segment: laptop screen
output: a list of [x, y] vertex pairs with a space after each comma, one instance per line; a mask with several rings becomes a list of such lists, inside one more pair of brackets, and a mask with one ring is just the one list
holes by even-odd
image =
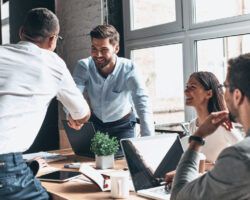
[[180, 140], [177, 134], [162, 134], [162, 135], [138, 138], [126, 139], [121, 140], [122, 147], [130, 172], [134, 186], [136, 191], [138, 190], [152, 188], [160, 185], [160, 179], [165, 177], [165, 174], [170, 171], [175, 170], [183, 152]]
[[92, 157], [96, 156], [91, 152], [90, 148], [91, 144], [91, 140], [94, 136], [95, 134], [95, 130], [93, 124], [90, 122], [85, 123], [83, 127], [79, 130], [76, 130], [68, 126], [68, 122], [66, 120], [62, 120], [63, 125], [66, 132], [67, 136], [72, 148], [76, 155], [83, 156]]

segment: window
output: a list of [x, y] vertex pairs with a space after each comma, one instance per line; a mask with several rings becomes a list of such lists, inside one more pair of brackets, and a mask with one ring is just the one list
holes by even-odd
[[235, 57], [241, 54], [245, 53], [250, 52], [250, 46], [248, 45], [250, 41], [250, 36], [248, 33], [247, 35], [243, 35], [228, 37], [219, 38], [199, 41], [197, 41], [197, 50], [198, 70], [201, 71], [209, 71], [214, 73], [219, 79], [221, 83], [225, 80], [226, 76], [227, 64], [227, 60], [230, 58]]
[[168, 45], [156, 47], [133, 50], [132, 53], [132, 57], [135, 62], [138, 69], [144, 78], [149, 94], [151, 98], [155, 121], [159, 124], [161, 124], [184, 121], [184, 98], [183, 79], [182, 48], [182, 44], [174, 44], [172, 45]]
[[229, 17], [238, 16], [250, 13], [250, 1], [248, 0], [195, 0], [195, 21], [196, 23], [208, 21], [225, 18]]
[[[159, 0], [155, 1], [149, 0], [132, 0], [131, 6], [132, 14], [131, 21], [132, 19], [132, 30], [144, 28], [158, 25], [172, 22], [176, 21], [175, 4], [175, 0]], [[153, 15], [157, 15], [158, 16], [153, 16]]]
[[10, 42], [10, 38], [9, 21], [9, 1], [6, 2], [2, 4], [1, 2], [1, 20], [2, 28], [1, 26], [2, 36], [2, 44], [8, 43]]
[[227, 66], [227, 60], [242, 53], [250, 52], [250, 0], [159, 0], [155, 1], [151, 0], [127, 0], [123, 2], [124, 24], [125, 51], [126, 57], [133, 59], [141, 72], [149, 91], [150, 97], [153, 103], [153, 109], [156, 124], [188, 121], [194, 118], [196, 114], [194, 110], [184, 105], [183, 89], [191, 73], [200, 70], [212, 71], [222, 83], [225, 78]]

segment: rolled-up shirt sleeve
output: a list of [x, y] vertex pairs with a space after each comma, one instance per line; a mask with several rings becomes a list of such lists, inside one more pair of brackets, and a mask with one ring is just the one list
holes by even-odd
[[70, 113], [73, 119], [80, 119], [84, 117], [89, 114], [90, 110], [88, 105], [81, 92], [76, 86], [76, 85], [71, 75], [68, 70], [65, 70], [64, 73], [64, 77], [60, 85], [60, 87], [57, 95], [57, 99], [62, 102], [63, 105], [67, 111], [68, 112]]
[[155, 134], [153, 116], [152, 109], [149, 97], [147, 93], [143, 82], [141, 78], [134, 68], [133, 68], [129, 74], [128, 76], [127, 87], [131, 90], [132, 98], [136, 111], [140, 119], [140, 126], [141, 130], [140, 131], [142, 136], [146, 136], [153, 135]]

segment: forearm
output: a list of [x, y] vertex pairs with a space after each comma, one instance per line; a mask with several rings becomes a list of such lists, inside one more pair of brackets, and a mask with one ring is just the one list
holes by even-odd
[[136, 96], [136, 94], [133, 95], [133, 99], [136, 111], [139, 117], [140, 121], [140, 130], [141, 136], [146, 136], [153, 135], [155, 134], [155, 130], [153, 116], [152, 108], [151, 107], [148, 96], [143, 94], [139, 95], [138, 92]]
[[139, 116], [140, 118], [140, 132], [141, 136], [148, 136], [152, 135], [151, 136], [155, 134], [155, 129], [154, 125], [153, 116], [152, 114], [145, 114], [141, 116]]
[[198, 154], [199, 146], [195, 143], [197, 142], [191, 142], [189, 147], [187, 151], [183, 154], [183, 156], [180, 161], [177, 168], [176, 173], [172, 187], [171, 200], [176, 199], [180, 191], [185, 185], [199, 176], [198, 170], [199, 160], [199, 152]]

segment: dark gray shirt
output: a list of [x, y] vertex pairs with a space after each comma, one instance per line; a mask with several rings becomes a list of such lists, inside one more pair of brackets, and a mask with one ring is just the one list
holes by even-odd
[[178, 166], [174, 180], [173, 185], [171, 196], [171, 200], [245, 200], [250, 199], [250, 134], [250, 130], [249, 130], [245, 139], [238, 143], [234, 145], [223, 150], [219, 156], [213, 169], [202, 176], [198, 178], [198, 161], [199, 163], [198, 153], [189, 149], [185, 152]]

